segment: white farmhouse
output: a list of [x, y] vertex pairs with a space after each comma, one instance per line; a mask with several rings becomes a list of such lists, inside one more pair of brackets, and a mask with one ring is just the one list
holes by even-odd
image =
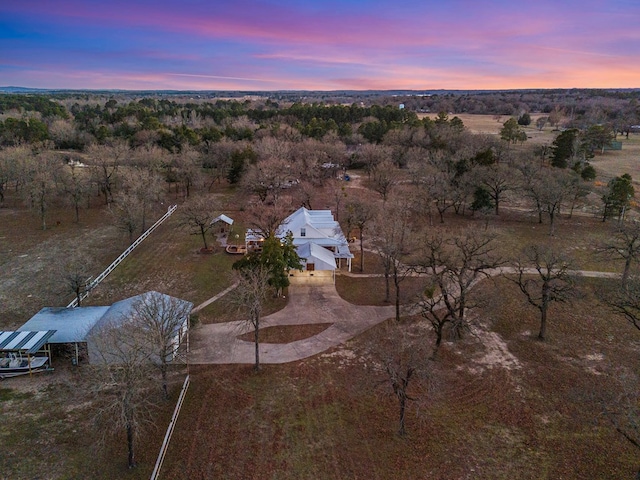
[[336, 268], [340, 268], [344, 258], [349, 271], [351, 271], [351, 262], [354, 255], [350, 252], [347, 240], [339, 224], [334, 218], [331, 210], [311, 210], [301, 207], [283, 221], [276, 231], [277, 237], [284, 238], [290, 231], [293, 237], [293, 243], [297, 248], [297, 252], [300, 257], [306, 259], [302, 272], [293, 272], [292, 276], [310, 277], [315, 276], [327, 276], [334, 278]]

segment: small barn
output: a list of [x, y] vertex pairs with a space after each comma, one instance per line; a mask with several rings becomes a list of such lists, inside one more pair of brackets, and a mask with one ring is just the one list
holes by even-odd
[[[45, 307], [17, 330], [21, 331], [42, 330], [55, 330], [54, 334], [48, 339], [48, 343], [54, 345], [70, 345], [73, 349], [73, 363], [79, 362], [80, 352], [85, 350], [89, 362], [96, 361], [95, 343], [91, 340], [91, 336], [106, 326], [121, 325], [128, 321], [134, 312], [135, 305], [150, 296], [157, 295], [164, 299], [180, 302], [184, 307], [185, 312], [190, 312], [193, 304], [189, 302], [156, 292], [148, 292], [117, 302], [110, 306], [96, 306], [69, 308], [61, 307]], [[187, 313], [174, 333], [175, 351], [188, 334], [188, 313]], [[162, 316], [162, 311], [157, 313]]]

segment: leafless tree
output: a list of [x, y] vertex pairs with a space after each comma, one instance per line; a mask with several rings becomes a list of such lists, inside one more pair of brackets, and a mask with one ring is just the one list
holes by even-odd
[[239, 286], [232, 292], [232, 301], [243, 311], [247, 314], [247, 323], [252, 327], [254, 332], [255, 358], [254, 371], [260, 370], [259, 337], [260, 322], [262, 315], [263, 305], [270, 287], [269, 282], [270, 274], [269, 269], [265, 266], [258, 263], [247, 268], [237, 271], [236, 278]]
[[506, 277], [518, 285], [519, 289], [525, 296], [528, 302], [540, 311], [540, 328], [538, 336], [538, 340], [545, 340], [546, 334], [548, 308], [552, 302], [566, 302], [571, 298], [575, 290], [574, 283], [569, 271], [569, 262], [565, 257], [555, 252], [552, 248], [539, 245], [531, 245], [523, 250], [522, 255], [513, 264], [516, 274], [515, 279], [509, 276]]
[[347, 193], [345, 185], [343, 181], [337, 179], [333, 179], [329, 181], [328, 189], [335, 206], [335, 215], [336, 221], [340, 222], [340, 217], [341, 207], [343, 202], [347, 197]]
[[43, 231], [47, 229], [46, 215], [50, 207], [58, 192], [56, 181], [59, 177], [58, 173], [61, 167], [59, 160], [49, 152], [42, 152], [37, 157], [33, 157], [27, 164], [26, 179], [26, 183], [25, 198], [30, 208], [37, 212], [40, 218]]
[[549, 235], [552, 236], [555, 234], [555, 220], [560, 211], [561, 205], [565, 200], [569, 192], [569, 177], [563, 172], [547, 172], [542, 179], [542, 189], [540, 197], [540, 202], [544, 212], [549, 216]]
[[115, 219], [118, 228], [126, 233], [130, 244], [134, 242], [136, 232], [140, 231], [142, 214], [142, 205], [137, 197], [123, 192], [118, 192], [114, 198], [114, 207], [110, 210]]
[[135, 453], [137, 441], [151, 424], [151, 415], [155, 408], [154, 395], [150, 395], [153, 383], [153, 368], [148, 358], [144, 340], [140, 335], [140, 331], [134, 324], [114, 324], [104, 326], [90, 336], [90, 340], [94, 357], [90, 366], [91, 382], [95, 397], [97, 398], [96, 417], [100, 429], [107, 433], [116, 433], [123, 430], [126, 432], [129, 468], [134, 468], [136, 464]]
[[129, 146], [124, 142], [115, 142], [108, 145], [94, 145], [89, 146], [87, 153], [90, 159], [93, 177], [95, 183], [98, 187], [103, 195], [105, 200], [105, 204], [109, 204], [113, 199], [114, 192], [117, 173], [119, 168], [131, 153]]
[[71, 293], [75, 295], [77, 302], [77, 306], [81, 305], [82, 296], [90, 291], [91, 287], [91, 278], [95, 271], [96, 266], [92, 256], [82, 253], [76, 251], [62, 259], [59, 266], [59, 275], [64, 294]]
[[4, 205], [5, 193], [12, 183], [14, 187], [17, 192], [22, 184], [26, 181], [26, 177], [24, 174], [27, 170], [26, 166], [29, 162], [32, 156], [31, 149], [23, 145], [12, 147], [7, 147], [0, 151], [0, 205]]
[[497, 246], [495, 241], [496, 236], [490, 232], [465, 231], [457, 234], [446, 235], [439, 232], [426, 235], [422, 241], [422, 251], [416, 269], [429, 275], [431, 281], [416, 304], [418, 311], [431, 325], [436, 335], [434, 356], [442, 342], [445, 327], [449, 326], [452, 338], [458, 338], [468, 329], [467, 310], [477, 305], [471, 295], [471, 288], [478, 281], [489, 276], [492, 270], [500, 266], [503, 262], [495, 253]]
[[385, 302], [390, 302], [390, 280], [393, 280], [395, 292], [395, 300], [396, 320], [400, 322], [400, 288], [402, 282], [413, 270], [402, 262], [406, 259], [407, 251], [411, 251], [413, 246], [410, 219], [410, 210], [406, 200], [399, 200], [389, 203], [381, 210], [375, 218], [373, 244], [384, 265], [385, 287]]
[[215, 210], [215, 206], [207, 197], [199, 197], [191, 199], [182, 206], [180, 210], [180, 225], [184, 228], [189, 229], [192, 235], [200, 235], [204, 245], [206, 251], [208, 247], [206, 236], [207, 232], [212, 228], [211, 221], [213, 217], [211, 213]]
[[211, 181], [208, 187], [209, 191], [216, 181], [220, 183], [227, 174], [231, 166], [231, 156], [236, 149], [242, 150], [245, 145], [239, 146], [237, 142], [233, 142], [224, 137], [220, 142], [212, 143], [203, 156], [203, 165], [212, 172], [212, 176]]
[[446, 211], [455, 206], [455, 196], [456, 190], [452, 183], [452, 179], [450, 173], [439, 171], [432, 171], [424, 180], [422, 184], [425, 188], [424, 197], [432, 202], [438, 212], [440, 219], [440, 223], [444, 223], [444, 215]]
[[354, 227], [358, 229], [360, 238], [360, 252], [361, 256], [360, 261], [360, 271], [364, 272], [364, 235], [367, 231], [368, 228], [376, 213], [375, 207], [371, 204], [361, 200], [352, 200], [346, 204], [346, 217], [345, 222], [347, 225], [347, 233]]
[[362, 356], [369, 357], [371, 361], [367, 362], [377, 384], [387, 391], [391, 390], [391, 394], [395, 397], [398, 403], [399, 414], [398, 419], [398, 433], [401, 437], [406, 435], [406, 415], [409, 401], [419, 401], [420, 398], [410, 395], [410, 386], [422, 382], [422, 391], [427, 387], [423, 384], [429, 380], [432, 369], [432, 355], [429, 348], [425, 344], [422, 330], [413, 326], [388, 325], [366, 346]]
[[196, 185], [201, 169], [202, 160], [200, 154], [195, 150], [187, 145], [185, 145], [180, 153], [173, 155], [171, 159], [171, 165], [176, 182], [176, 186], [180, 184], [185, 198], [189, 198], [193, 186]]
[[544, 187], [545, 183], [541, 177], [547, 175], [546, 170], [538, 163], [527, 159], [516, 166], [519, 173], [519, 188], [523, 193], [525, 197], [531, 200], [534, 204], [535, 210], [538, 216], [538, 223], [542, 224], [544, 211], [542, 198], [544, 194]]
[[260, 161], [250, 166], [246, 174], [242, 176], [241, 184], [246, 191], [252, 194], [256, 194], [262, 203], [266, 202], [270, 200], [276, 205], [280, 197], [285, 188], [293, 184], [296, 180], [295, 175], [291, 167], [290, 163], [283, 159], [275, 157]]
[[141, 220], [141, 234], [147, 229], [147, 220], [155, 205], [159, 204], [162, 197], [165, 182], [161, 176], [157, 171], [143, 168], [133, 168], [128, 171], [122, 182], [122, 191], [129, 195], [133, 196], [137, 199], [140, 206]]
[[398, 168], [389, 160], [385, 160], [380, 162], [373, 168], [371, 176], [371, 188], [382, 196], [383, 202], [386, 202], [391, 192], [398, 182]]
[[502, 164], [485, 167], [478, 167], [478, 176], [480, 185], [484, 186], [489, 193], [493, 201], [495, 209], [495, 214], [499, 216], [499, 206], [506, 193], [514, 188], [514, 181], [513, 183], [514, 172], [512, 168]]
[[169, 399], [167, 376], [169, 364], [174, 358], [183, 336], [187, 334], [189, 316], [193, 305], [189, 302], [155, 292], [148, 292], [132, 305], [132, 317], [130, 321], [142, 331], [146, 341], [144, 345], [151, 360], [158, 368], [161, 374], [162, 390], [165, 399]]
[[617, 285], [604, 289], [599, 292], [599, 297], [602, 302], [608, 306], [610, 310], [617, 314], [622, 315], [631, 325], [640, 331], [640, 281], [636, 278], [630, 277], [624, 285]]
[[369, 177], [377, 165], [387, 159], [391, 158], [391, 149], [388, 147], [366, 143], [359, 148], [357, 155], [359, 160], [364, 163], [366, 171]]
[[70, 165], [61, 171], [61, 187], [67, 202], [73, 207], [75, 215], [75, 222], [79, 223], [79, 212], [81, 203], [86, 197], [90, 189], [89, 177], [79, 168], [73, 165]]
[[283, 222], [286, 217], [291, 213], [290, 208], [284, 205], [268, 205], [258, 202], [249, 205], [247, 209], [249, 216], [249, 223], [253, 229], [265, 238], [273, 236], [278, 228]]
[[627, 286], [632, 263], [640, 261], [640, 221], [636, 220], [632, 220], [618, 225], [611, 236], [597, 247], [597, 251], [608, 258], [619, 258], [625, 261], [622, 276], [622, 285]]

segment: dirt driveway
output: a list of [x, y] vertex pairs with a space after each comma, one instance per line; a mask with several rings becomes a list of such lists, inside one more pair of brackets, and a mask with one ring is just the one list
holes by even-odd
[[[285, 363], [309, 357], [341, 344], [386, 319], [394, 316], [394, 307], [356, 306], [345, 301], [336, 292], [335, 285], [290, 285], [289, 290], [289, 300], [287, 306], [282, 310], [261, 319], [261, 328], [282, 325], [298, 325], [320, 323], [332, 323], [332, 325], [317, 335], [301, 340], [285, 344], [260, 343], [260, 363]], [[253, 363], [255, 359], [254, 343], [240, 340], [238, 336], [252, 330], [246, 322], [228, 322], [226, 323], [204, 325], [191, 332], [191, 347], [190, 364], [216, 364]]]

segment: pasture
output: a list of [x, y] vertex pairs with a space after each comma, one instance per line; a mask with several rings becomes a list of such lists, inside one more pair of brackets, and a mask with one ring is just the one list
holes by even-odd
[[[533, 479], [632, 478], [640, 465], [639, 453], [602, 417], [602, 404], [621, 391], [619, 380], [625, 372], [637, 372], [640, 355], [640, 333], [598, 303], [596, 292], [603, 287], [603, 280], [581, 280], [579, 296], [570, 304], [554, 304], [550, 312], [549, 338], [545, 343], [534, 340], [539, 316], [508, 280], [484, 280], [473, 292], [483, 306], [472, 311], [476, 331], [457, 342], [445, 342], [426, 379], [411, 385], [406, 437], [397, 436], [397, 403], [388, 386], [372, 369], [371, 346], [403, 332], [419, 335], [419, 341], [431, 345], [434, 335], [420, 318], [406, 315], [398, 325], [392, 319], [339, 347], [305, 360], [283, 365], [266, 365], [258, 375], [247, 365], [190, 365], [192, 381], [160, 478], [293, 479], [393, 478], [440, 479]], [[68, 359], [59, 358], [54, 374], [8, 380], [0, 384], [1, 437], [0, 478], [22, 479], [43, 478], [148, 479], [174, 405], [166, 401], [154, 414], [154, 425], [139, 443], [137, 469], [127, 470], [124, 434], [103, 439], [93, 422], [91, 382], [81, 367], [72, 367]], [[54, 267], [58, 258], [80, 248], [92, 254], [99, 265], [105, 266], [128, 244], [122, 233], [109, 224], [107, 208], [92, 208], [74, 225], [69, 209], [60, 208], [52, 214], [61, 223], [44, 232], [38, 229], [38, 220], [16, 203], [0, 209], [0, 328], [15, 328], [44, 306], [66, 305], [71, 298], [60, 293]], [[200, 303], [231, 284], [230, 269], [233, 259], [217, 247], [211, 255], [198, 254], [200, 240], [179, 228], [176, 216], [157, 229], [89, 298], [89, 305], [103, 305], [152, 289]], [[506, 207], [499, 217], [460, 216], [447, 212], [444, 225], [434, 224], [432, 229], [488, 228], [498, 236], [501, 256], [512, 259], [526, 243], [550, 241], [547, 224], [539, 224], [529, 211]], [[619, 271], [623, 265], [595, 256], [595, 246], [610, 235], [612, 226], [586, 211], [571, 217], [562, 213], [552, 242], [570, 254], [575, 269]], [[354, 304], [383, 304], [384, 279], [354, 276], [338, 276], [337, 293]], [[608, 152], [592, 161], [602, 177], [628, 172], [636, 179], [634, 157], [640, 150], [640, 139], [632, 136], [619, 152]], [[225, 298], [200, 311], [199, 323], [222, 322], [242, 318]], [[315, 334], [321, 326], [270, 330], [266, 337], [269, 342], [288, 342]], [[470, 130], [496, 135], [502, 125], [492, 117], [459, 115]], [[211, 194], [222, 206], [237, 205], [236, 192], [226, 186]], [[417, 278], [403, 284], [403, 303], [425, 288]], [[188, 367], [177, 364], [171, 375], [174, 400]], [[367, 252], [365, 273], [381, 273], [381, 267], [373, 253]], [[553, 131], [531, 132], [531, 141], [551, 143]], [[361, 185], [356, 180], [347, 186], [347, 195], [361, 196]], [[316, 206], [329, 206], [327, 192], [317, 192]], [[281, 308], [283, 303], [272, 299], [267, 312]], [[243, 211], [230, 212], [242, 221]]]

